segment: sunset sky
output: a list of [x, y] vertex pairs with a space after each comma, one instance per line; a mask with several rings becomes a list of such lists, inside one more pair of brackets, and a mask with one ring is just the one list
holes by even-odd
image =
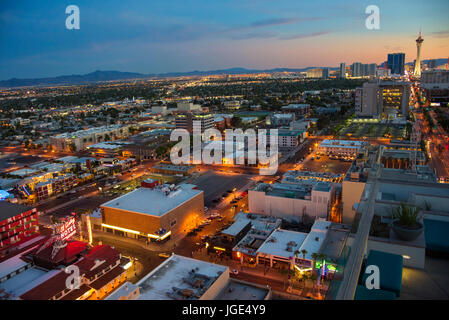
[[[0, 79], [19, 78], [32, 78], [87, 73], [97, 70], [114, 70], [147, 73], [179, 72], [197, 70], [211, 70], [235, 67], [265, 69], [279, 67], [336, 66], [341, 62], [383, 63], [389, 52], [406, 52], [406, 62], [414, 61], [416, 54], [416, 40], [420, 27], [424, 38], [422, 58], [449, 58], [449, 0], [418, 1], [414, 0], [377, 1], [351, 0], [326, 1], [322, 0], [306, 1], [300, 0], [164, 0], [124, 0], [96, 1], [92, 0], [52, 1], [0, 0]], [[68, 5], [76, 5], [80, 8], [81, 30], [67, 30], [65, 26], [66, 15], [65, 10]], [[365, 8], [369, 5], [377, 5], [380, 9], [380, 30], [369, 30], [365, 28]]]

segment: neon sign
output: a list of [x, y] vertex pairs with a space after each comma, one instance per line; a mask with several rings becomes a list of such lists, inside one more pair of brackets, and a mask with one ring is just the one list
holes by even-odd
[[70, 217], [69, 219], [57, 227], [56, 234], [59, 234], [59, 240], [66, 240], [73, 236], [76, 232], [76, 228], [75, 219], [74, 217]]

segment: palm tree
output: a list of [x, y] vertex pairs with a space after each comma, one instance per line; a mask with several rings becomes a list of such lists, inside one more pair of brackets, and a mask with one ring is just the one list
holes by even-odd
[[297, 258], [300, 252], [298, 251], [300, 250], [296, 250], [294, 253], [295, 257]]
[[322, 267], [326, 258], [326, 255], [322, 253], [320, 253], [320, 255], [319, 253], [317, 257], [320, 261], [321, 259], [321, 267]]
[[304, 261], [305, 259], [305, 255], [309, 252], [305, 249], [302, 249], [301, 252], [303, 256]]
[[318, 259], [318, 254], [316, 253], [312, 253], [311, 256], [313, 260], [312, 269], [315, 270], [316, 263], [317, 257]]
[[319, 258], [321, 259], [321, 263], [323, 264], [326, 258], [327, 258], [325, 254], [324, 253], [320, 253], [322, 254], [319, 254]]

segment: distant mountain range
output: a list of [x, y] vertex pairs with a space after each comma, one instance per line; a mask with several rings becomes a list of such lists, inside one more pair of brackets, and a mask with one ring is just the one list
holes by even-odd
[[[448, 58], [441, 58], [439, 59], [433, 59], [423, 60], [422, 62], [425, 64], [427, 64], [429, 61], [434, 60], [436, 61], [436, 66], [438, 66], [448, 63]], [[406, 63], [408, 65], [414, 65], [414, 61]]]
[[[102, 71], [98, 70], [84, 75], [67, 75], [55, 77], [44, 78], [20, 79], [15, 78], [0, 81], [0, 88], [11, 88], [35, 86], [68, 85], [75, 85], [86, 84], [105, 81], [130, 80], [137, 79], [164, 78], [186, 76], [206, 76], [210, 75], [237, 74], [244, 74], [284, 72], [301, 72], [316, 68], [324, 68], [322, 67], [307, 67], [305, 68], [278, 68], [261, 70], [241, 68], [234, 68], [215, 70], [201, 71], [179, 72], [156, 74], [147, 74], [126, 72], [114, 71]], [[440, 59], [435, 59], [437, 66], [448, 62], [448, 58], [442, 58]], [[328, 68], [331, 70], [336, 70], [339, 68]], [[424, 60], [423, 63], [428, 63], [429, 60]], [[410, 66], [413, 62], [406, 63]]]
[[[260, 70], [240, 68], [234, 68], [217, 70], [201, 71], [177, 72], [158, 74], [147, 74], [113, 71], [102, 71], [98, 70], [89, 74], [81, 75], [69, 75], [45, 78], [19, 79], [15, 78], [0, 81], [0, 88], [10, 88], [34, 86], [65, 85], [76, 85], [107, 81], [157, 78], [164, 78], [186, 76], [205, 76], [212, 75], [235, 74], [247, 74], [267, 72], [269, 73], [278, 72], [300, 72], [316, 67], [308, 67], [306, 68], [297, 69], [287, 68], [277, 68], [264, 70]], [[335, 70], [337, 68], [330, 68], [331, 70]]]

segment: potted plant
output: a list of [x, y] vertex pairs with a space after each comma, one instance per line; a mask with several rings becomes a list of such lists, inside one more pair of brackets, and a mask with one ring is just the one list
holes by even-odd
[[408, 241], [412, 241], [416, 239], [420, 236], [423, 231], [423, 224], [418, 221], [420, 210], [421, 209], [415, 206], [411, 206], [405, 203], [401, 203], [400, 206], [396, 207], [393, 211], [392, 218], [393, 216], [392, 228], [395, 233], [400, 239]]

